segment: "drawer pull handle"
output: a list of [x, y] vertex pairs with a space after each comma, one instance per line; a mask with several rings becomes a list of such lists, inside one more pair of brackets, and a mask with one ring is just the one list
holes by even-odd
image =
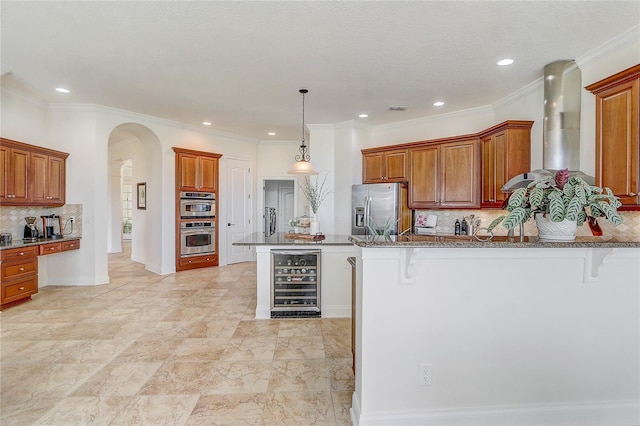
[[632, 192], [628, 194], [630, 195], [628, 196], [633, 196], [631, 197], [636, 196], [636, 193]]
[[50, 250], [55, 250], [55, 247], [51, 247], [51, 248], [48, 249]]
[[24, 252], [20, 252], [19, 255], [19, 256], [23, 256], [25, 253]]
[[26, 269], [24, 267], [20, 267], [19, 270], [19, 271], [23, 271]]
[[18, 289], [22, 291], [26, 288], [24, 286], [23, 286]]

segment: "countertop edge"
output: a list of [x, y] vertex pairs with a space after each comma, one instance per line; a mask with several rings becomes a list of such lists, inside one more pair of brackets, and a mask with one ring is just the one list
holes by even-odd
[[578, 238], [575, 242], [542, 242], [538, 241], [516, 242], [448, 241], [401, 241], [397, 242], [389, 241], [376, 241], [366, 240], [350, 235], [349, 240], [355, 245], [364, 248], [392, 248], [405, 247], [428, 248], [640, 248], [640, 242], [608, 241], [582, 241]]
[[80, 236], [71, 236], [62, 238], [32, 241], [24, 242], [26, 241], [20, 240], [14, 241], [10, 244], [6, 245], [0, 245], [0, 251], [12, 249], [17, 249], [25, 247], [36, 246], [47, 244], [60, 242], [67, 241], [81, 240], [83, 238]]

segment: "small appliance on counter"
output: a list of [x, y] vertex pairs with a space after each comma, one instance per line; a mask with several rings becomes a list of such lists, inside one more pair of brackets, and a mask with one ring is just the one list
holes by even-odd
[[[58, 239], [62, 238], [62, 220], [60, 216], [53, 214], [46, 216], [40, 216], [43, 221], [43, 238], [48, 239]], [[57, 233], [55, 231], [55, 224], [58, 228]]]
[[415, 235], [435, 235], [438, 217], [437, 215], [429, 214], [425, 212], [419, 211], [415, 211], [414, 230]]
[[23, 241], [36, 241], [38, 238], [38, 231], [35, 222], [37, 221], [37, 217], [25, 217], [25, 221], [27, 224], [24, 228]]
[[11, 245], [12, 241], [12, 234], [10, 233], [0, 233], [0, 245], [4, 246]]

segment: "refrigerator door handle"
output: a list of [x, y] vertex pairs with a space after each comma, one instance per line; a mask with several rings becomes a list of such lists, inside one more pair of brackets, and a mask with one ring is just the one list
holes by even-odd
[[365, 195], [364, 202], [365, 207], [364, 216], [365, 234], [369, 235], [369, 230], [370, 210], [371, 205], [370, 207], [371, 198], [366, 196]]

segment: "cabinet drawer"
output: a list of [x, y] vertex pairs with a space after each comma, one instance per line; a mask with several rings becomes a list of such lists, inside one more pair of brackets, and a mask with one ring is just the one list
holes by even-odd
[[3, 304], [24, 298], [32, 294], [37, 293], [37, 276], [35, 276], [30, 278], [16, 282], [6, 284], [2, 283], [1, 303]]
[[39, 254], [39, 247], [36, 245], [28, 247], [4, 250], [1, 252], [1, 256], [2, 262], [8, 262], [16, 260], [22, 260], [29, 257], [37, 257]]
[[80, 241], [78, 240], [73, 240], [71, 241], [64, 241], [60, 244], [62, 244], [62, 251], [76, 250], [80, 248]]
[[37, 274], [37, 270], [38, 264], [37, 258], [31, 258], [21, 262], [3, 262], [1, 267], [1, 271], [2, 281], [23, 277], [26, 277]]
[[214, 263], [217, 262], [217, 255], [213, 254], [215, 255], [210, 255], [196, 256], [185, 258], [180, 258], [179, 262], [179, 266], [184, 268], [195, 267], [207, 266], [208, 263], [210, 266], [214, 266]]
[[62, 244], [61, 242], [58, 242], [54, 243], [49, 243], [40, 245], [40, 255], [46, 255], [56, 253], [58, 253], [62, 251]]

